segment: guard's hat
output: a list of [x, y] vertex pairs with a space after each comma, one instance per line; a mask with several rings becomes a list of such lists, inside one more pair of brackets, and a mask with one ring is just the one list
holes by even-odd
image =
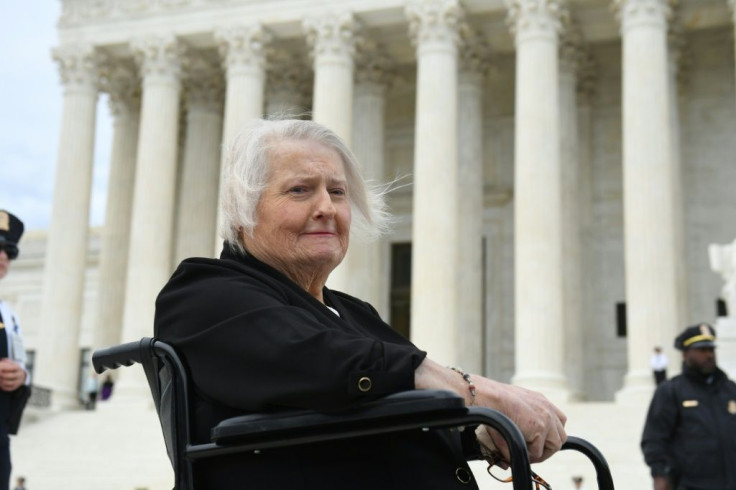
[[0, 245], [6, 252], [9, 258], [12, 259], [16, 258], [18, 254], [18, 243], [24, 231], [24, 226], [21, 220], [12, 214], [4, 210], [0, 210]]
[[705, 322], [700, 324], [687, 327], [681, 334], [676, 337], [674, 345], [676, 349], [684, 351], [690, 348], [698, 348], [715, 347], [715, 342], [716, 334], [714, 328]]

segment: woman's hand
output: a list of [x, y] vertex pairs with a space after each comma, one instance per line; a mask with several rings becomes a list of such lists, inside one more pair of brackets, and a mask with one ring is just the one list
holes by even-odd
[[[564, 428], [566, 416], [542, 394], [520, 387], [497, 382], [481, 376], [471, 374], [471, 378], [476, 390], [475, 398], [471, 397], [468, 383], [457, 373], [434, 362], [426, 358], [415, 372], [415, 386], [419, 389], [442, 389], [454, 391], [464, 398], [467, 405], [471, 404], [496, 409], [510, 418], [519, 428], [526, 441], [531, 463], [544, 461], [561, 448], [567, 437]], [[478, 440], [492, 450], [491, 443], [509, 462], [509, 453], [507, 444], [498, 432], [485, 426], [490, 442], [485, 437]]]
[[[519, 428], [527, 443], [530, 461], [534, 463], [544, 461], [560, 449], [567, 437], [564, 427], [566, 420], [566, 416], [542, 394], [520, 387], [497, 382], [477, 375], [471, 378], [476, 387], [476, 393], [475, 404], [495, 409], [507, 415]], [[494, 445], [508, 461], [508, 446], [498, 432], [490, 428], [485, 427]]]

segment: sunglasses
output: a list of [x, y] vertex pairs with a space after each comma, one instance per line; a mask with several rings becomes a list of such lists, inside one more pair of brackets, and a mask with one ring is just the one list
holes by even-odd
[[5, 251], [7, 255], [10, 260], [16, 259], [18, 257], [19, 251], [18, 247], [14, 244], [6, 243], [0, 243], [0, 252]]

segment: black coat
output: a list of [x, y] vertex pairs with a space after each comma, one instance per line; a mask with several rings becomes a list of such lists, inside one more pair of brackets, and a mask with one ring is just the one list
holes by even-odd
[[686, 487], [723, 490], [736, 489], [736, 385], [720, 369], [715, 372], [711, 384], [699, 373], [685, 369], [683, 373], [659, 385], [651, 402], [644, 429], [641, 444], [646, 463], [650, 466], [652, 476], [666, 476], [673, 474]]
[[[232, 253], [227, 246], [220, 259], [193, 258], [183, 261], [156, 299], [155, 336], [175, 346], [189, 368], [194, 388], [194, 441], [208, 442], [210, 429], [221, 420], [236, 415], [289, 408], [306, 408], [324, 411], [337, 410], [390, 393], [414, 388], [414, 371], [427, 355], [385, 324], [370, 305], [348, 295], [323, 289], [325, 302], [339, 312], [339, 317], [301, 288], [274, 269], [251, 257]], [[218, 458], [195, 467], [196, 488], [309, 489], [474, 488], [476, 483], [461, 484], [456, 477], [457, 470], [467, 471], [466, 454], [473, 451], [470, 430], [462, 440], [458, 433], [442, 430], [403, 436], [373, 436], [359, 440], [327, 443], [285, 450], [265, 451], [259, 455], [239, 455]], [[368, 376], [372, 382], [368, 393], [358, 389], [358, 379]]]

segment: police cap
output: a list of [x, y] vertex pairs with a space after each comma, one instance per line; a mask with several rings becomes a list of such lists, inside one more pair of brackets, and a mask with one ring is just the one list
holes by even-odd
[[674, 344], [675, 348], [679, 350], [684, 351], [690, 348], [700, 348], [715, 347], [715, 342], [716, 334], [714, 328], [705, 322], [700, 324], [687, 327], [681, 334], [676, 337]]

